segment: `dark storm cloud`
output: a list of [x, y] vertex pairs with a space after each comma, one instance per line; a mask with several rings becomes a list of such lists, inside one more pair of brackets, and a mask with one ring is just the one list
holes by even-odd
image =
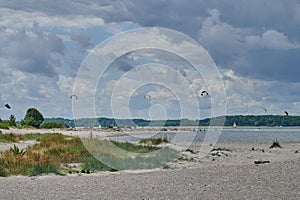
[[41, 32], [35, 24], [33, 29], [22, 29], [16, 34], [12, 36], [13, 40], [9, 42], [9, 46], [5, 50], [6, 54], [9, 59], [9, 64], [13, 67], [25, 72], [42, 74], [51, 77], [57, 75], [56, 69], [61, 66], [60, 65], [59, 55], [64, 55], [64, 45], [61, 38], [53, 33]]
[[[300, 42], [300, 2], [297, 0], [281, 1], [265, 0], [254, 0], [250, 1], [244, 0], [235, 1], [203, 0], [193, 0], [187, 1], [179, 0], [163, 1], [159, 0], [145, 1], [136, 0], [116, 1], [110, 1], [106, 0], [100, 1], [66, 0], [59, 3], [52, 1], [34, 1], [25, 0], [18, 4], [12, 1], [4, 1], [0, 2], [0, 7], [31, 12], [37, 11], [45, 13], [50, 16], [56, 15], [63, 16], [83, 15], [96, 16], [103, 19], [106, 23], [123, 22], [128, 21], [139, 24], [142, 26], [160, 26], [177, 30], [186, 34], [199, 41], [209, 52], [219, 67], [227, 69], [233, 69], [237, 74], [252, 78], [259, 78], [265, 80], [275, 80], [300, 82], [300, 80], [297, 76], [299, 61], [297, 54], [299, 53], [298, 45]], [[76, 41], [83, 46], [89, 45], [88, 39], [78, 35], [74, 35], [72, 39]], [[132, 68], [131, 63], [125, 61], [119, 65], [120, 70], [127, 71]], [[284, 41], [280, 44], [275, 42], [281, 37]], [[248, 38], [260, 39], [254, 42]], [[286, 74], [282, 75], [284, 69], [288, 69]], [[265, 43], [265, 47], [260, 45]]]
[[300, 66], [299, 68], [300, 60], [300, 48], [296, 49], [284, 50], [265, 50], [265, 49], [247, 52], [247, 54], [240, 58], [234, 67], [235, 71], [237, 71], [240, 75], [244, 76], [248, 76], [260, 79], [269, 80], [289, 81], [294, 82], [299, 82]]
[[[219, 67], [228, 69], [232, 69], [238, 74], [246, 77], [257, 78], [264, 80], [276, 80], [290, 82], [299, 82], [299, 56], [300, 30], [300, 15], [298, 14], [300, 10], [300, 2], [295, 0], [287, 1], [256, 0], [250, 1], [212, 1], [196, 0], [187, 2], [178, 0], [168, 1], [143, 1], [133, 0], [120, 3], [112, 2], [113, 12], [106, 12], [101, 16], [106, 22], [123, 21], [130, 21], [141, 24], [143, 26], [160, 26], [174, 29], [182, 32], [201, 42], [211, 55]], [[253, 36], [255, 38], [260, 38], [255, 45], [247, 40]]]

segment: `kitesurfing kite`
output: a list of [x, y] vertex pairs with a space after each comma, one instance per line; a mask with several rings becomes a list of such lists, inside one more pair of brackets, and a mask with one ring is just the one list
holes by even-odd
[[78, 99], [77, 95], [73, 94], [69, 97], [72, 99], [73, 99], [73, 97], [77, 100]]
[[145, 94], [144, 97], [144, 99], [151, 99], [151, 95], [147, 94]]
[[208, 92], [204, 90], [204, 91], [201, 92], [201, 96], [205, 95], [204, 94], [208, 95]]
[[289, 116], [288, 112], [286, 111], [283, 112], [287, 115], [284, 117], [288, 118]]
[[11, 106], [8, 104], [3, 105], [8, 109], [11, 109]]
[[267, 113], [267, 109], [265, 108], [262, 109], [266, 112], [264, 113]]

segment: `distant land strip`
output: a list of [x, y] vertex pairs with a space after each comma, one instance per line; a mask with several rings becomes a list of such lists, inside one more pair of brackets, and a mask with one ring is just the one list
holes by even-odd
[[300, 116], [288, 116], [288, 117], [281, 115], [236, 115], [232, 116], [221, 116], [212, 118], [208, 118], [196, 120], [186, 119], [180, 119], [158, 120], [134, 119], [118, 119], [101, 117], [99, 118], [83, 118], [72, 120], [74, 119], [54, 118], [46, 118], [44, 122], [60, 122], [65, 124], [69, 127], [106, 127], [114, 127], [118, 126], [121, 127], [144, 126], [156, 126], [160, 127], [167, 126], [199, 126], [222, 125], [224, 121], [224, 126], [233, 126], [234, 123], [238, 126], [268, 126], [272, 127], [281, 126], [300, 126]]

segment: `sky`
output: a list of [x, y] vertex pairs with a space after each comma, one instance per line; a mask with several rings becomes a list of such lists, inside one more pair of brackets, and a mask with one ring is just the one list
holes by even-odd
[[[239, 114], [244, 115], [283, 114], [287, 110], [291, 116], [300, 114], [300, 2], [296, 0], [256, 0], [246, 1], [192, 0], [188, 1], [178, 0], [165, 1], [161, 0], [142, 1], [134, 0], [115, 1], [111, 0], [62, 0], [58, 2], [41, 0], [8, 1], [0, 0], [0, 104], [0, 119], [6, 119], [12, 114], [19, 120], [24, 118], [27, 109], [31, 107], [37, 108], [45, 117], [61, 117], [73, 119], [75, 110], [82, 110], [74, 117], [107, 117], [157, 119], [202, 118], [223, 114], [232, 115]], [[105, 67], [99, 65], [99, 60], [92, 60], [94, 69], [87, 74], [84, 81], [78, 82], [84, 63], [89, 61], [89, 55], [95, 53], [98, 48], [109, 44], [122, 33], [146, 27], [159, 27], [175, 31], [196, 42], [204, 49], [203, 55], [208, 56], [204, 62], [211, 58], [217, 70], [211, 74], [203, 68], [199, 71], [179, 55], [159, 49], [143, 49], [121, 54], [110, 52], [114, 55], [120, 55], [105, 70], [93, 85], [89, 85], [89, 76], [94, 76]], [[180, 53], [189, 50], [190, 59], [203, 58], [195, 50], [177, 40], [177, 34], [170, 40], [165, 33], [159, 32], [158, 35], [143, 35], [135, 39], [141, 44], [163, 38], [175, 49], [181, 48]], [[123, 49], [134, 46], [132, 40], [124, 41], [118, 44]], [[203, 90], [209, 91], [209, 95], [200, 95]], [[75, 92], [79, 100], [69, 97]], [[7, 102], [12, 108], [7, 110], [4, 106]], [[224, 99], [218, 96], [225, 93]]]

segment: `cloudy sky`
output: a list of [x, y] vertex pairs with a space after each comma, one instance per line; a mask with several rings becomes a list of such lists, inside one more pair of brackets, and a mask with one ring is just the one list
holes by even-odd
[[[246, 1], [192, 0], [188, 1], [178, 0], [163, 1], [159, 0], [144, 1], [134, 0], [115, 1], [109, 0], [63, 0], [58, 2], [41, 0], [7, 1], [1, 0], [0, 5], [0, 104], [9, 103], [13, 109], [0, 108], [0, 119], [7, 119], [11, 113], [19, 119], [23, 118], [27, 109], [31, 107], [37, 108], [47, 117], [58, 117], [73, 118], [72, 102], [76, 100], [71, 98], [79, 69], [87, 55], [99, 44], [111, 37], [115, 37], [121, 32], [144, 27], [162, 27], [181, 32], [201, 44], [207, 51], [217, 66], [224, 85], [220, 89], [226, 91], [225, 105], [227, 114], [265, 114], [264, 107], [268, 114], [282, 114], [286, 110], [292, 115], [300, 115], [300, 2], [296, 0], [256, 0]], [[186, 61], [167, 52], [156, 50], [142, 50], [121, 56], [110, 65], [94, 87], [83, 83], [77, 95], [79, 100], [85, 99], [84, 94], [94, 94], [94, 107], [81, 108], [88, 111], [77, 117], [95, 116], [146, 118], [202, 118], [212, 115], [213, 94], [200, 96], [203, 90], [214, 91], [207, 82], [214, 79], [214, 75], [205, 77], [197, 73]], [[156, 80], [162, 80], [169, 85], [159, 84], [141, 84], [149, 76]], [[182, 102], [179, 98], [183, 91], [188, 92], [194, 97], [185, 96], [190, 100], [195, 97], [196, 102]], [[189, 115], [194, 110], [200, 110], [198, 117], [193, 114]], [[126, 103], [113, 104], [125, 98]], [[186, 113], [182, 115], [183, 106]]]

